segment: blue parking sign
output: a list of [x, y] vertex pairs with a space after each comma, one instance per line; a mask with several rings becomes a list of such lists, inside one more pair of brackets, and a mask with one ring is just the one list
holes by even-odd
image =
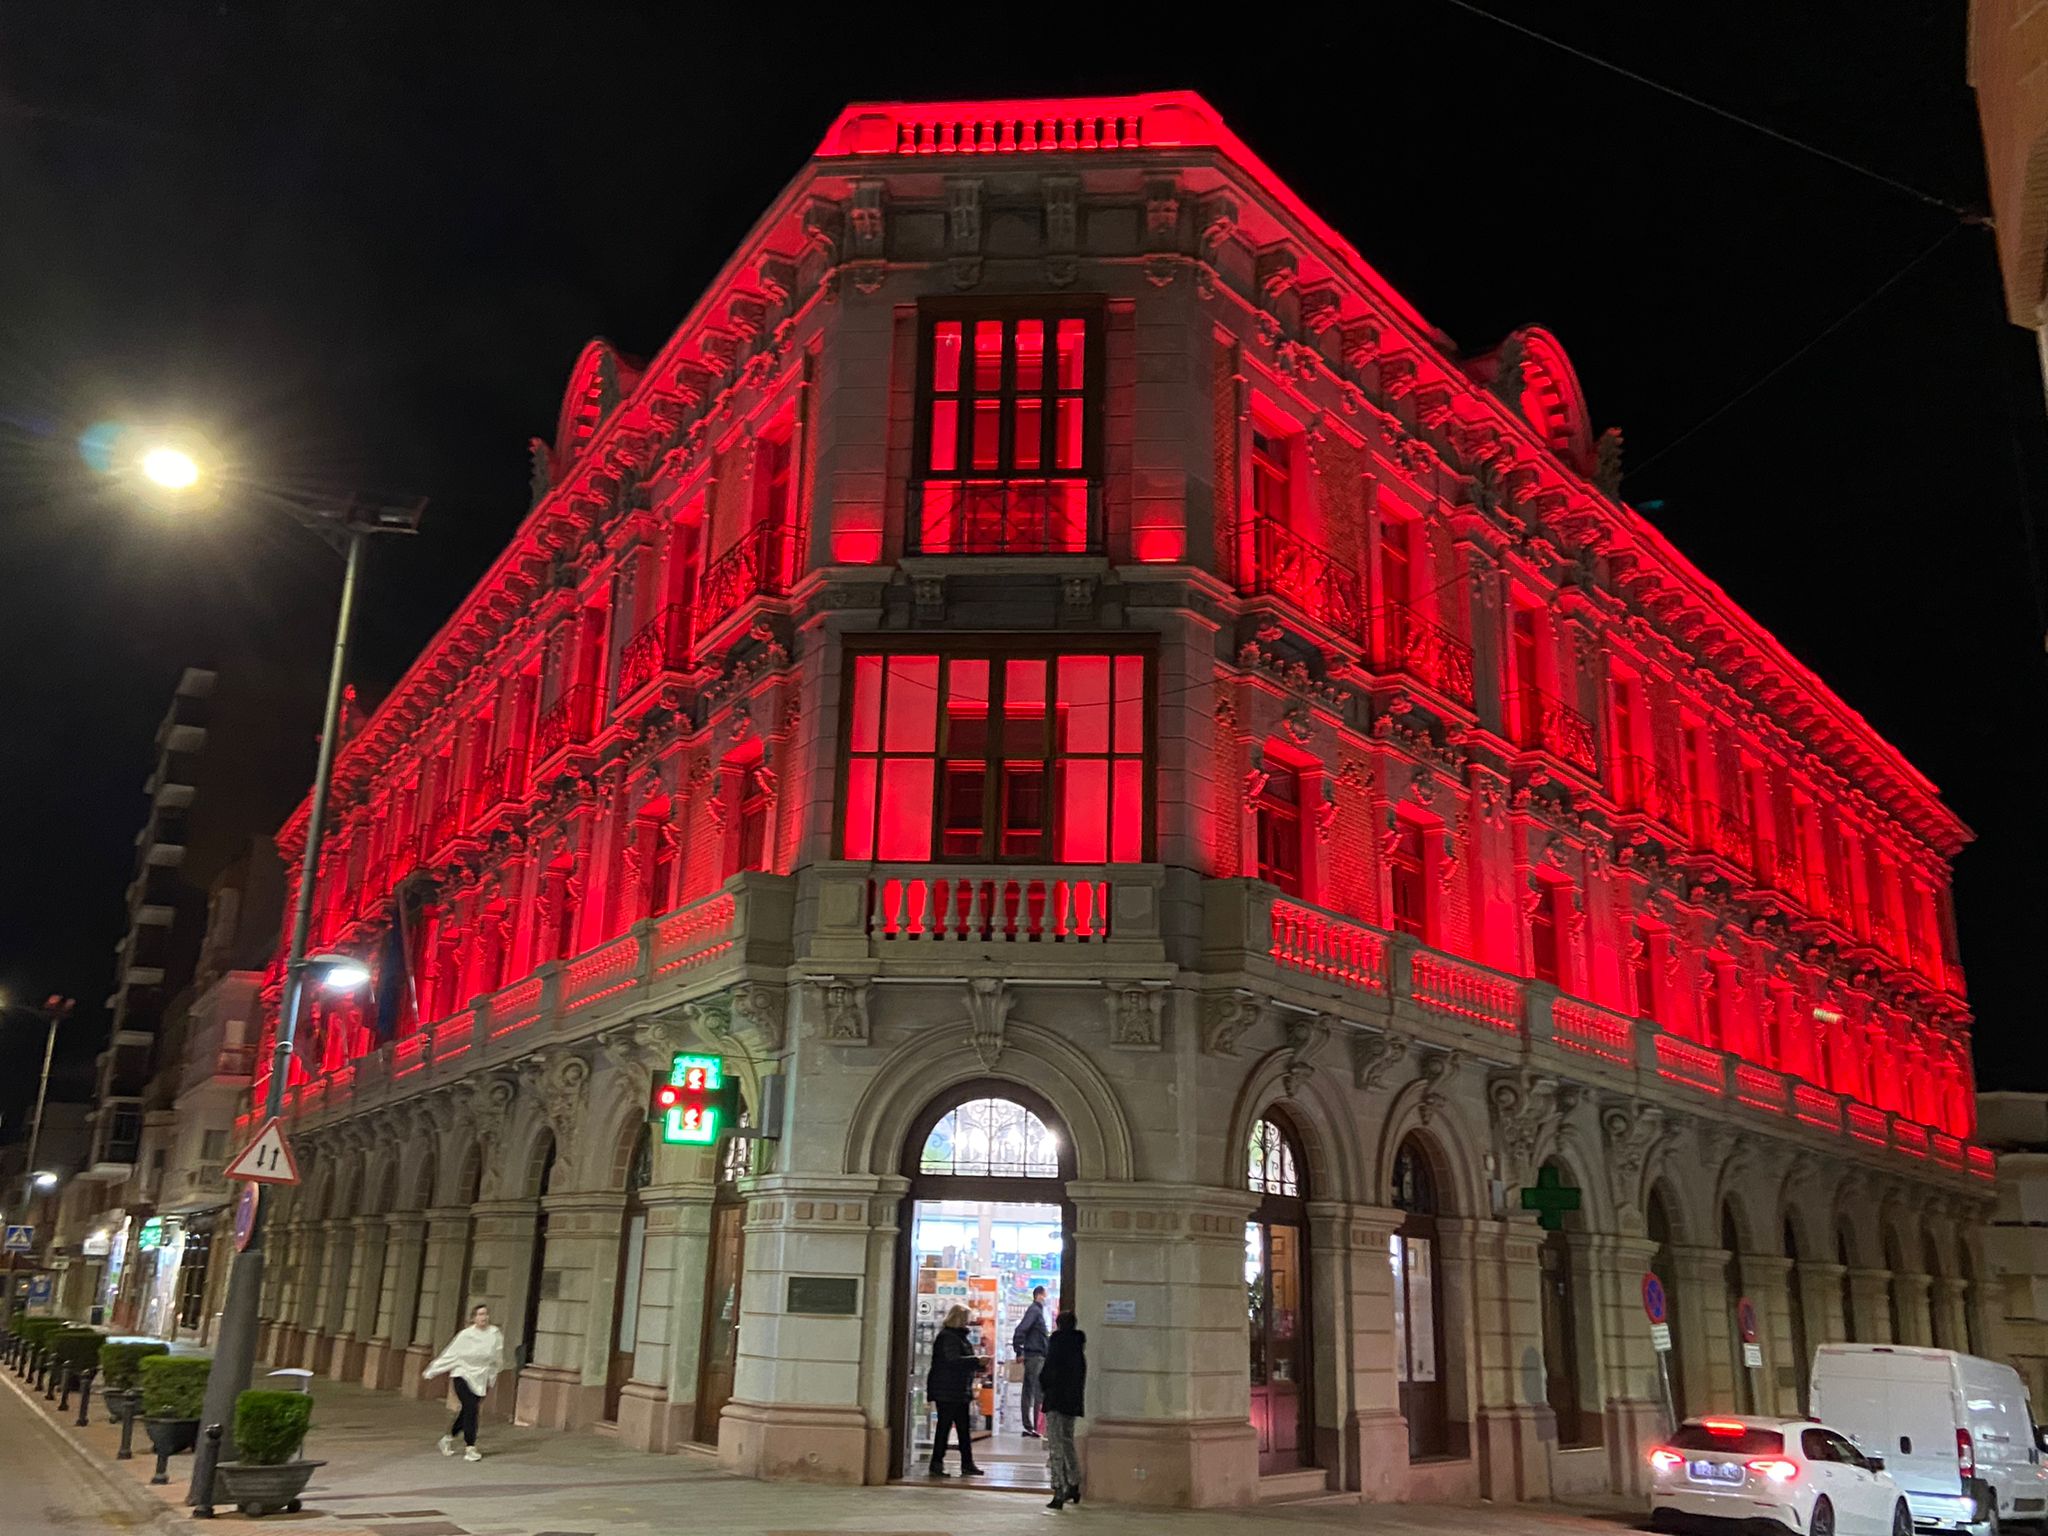
[[27, 1286], [27, 1305], [32, 1307], [49, 1305], [53, 1297], [53, 1278], [46, 1274], [30, 1276]]

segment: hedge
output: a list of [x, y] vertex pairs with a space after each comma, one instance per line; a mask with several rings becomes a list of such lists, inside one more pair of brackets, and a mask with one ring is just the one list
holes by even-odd
[[52, 1335], [48, 1345], [54, 1358], [67, 1368], [81, 1374], [96, 1364], [105, 1335], [98, 1330], [84, 1327], [71, 1327], [59, 1331]]
[[139, 1366], [142, 1359], [169, 1353], [169, 1344], [153, 1341], [121, 1341], [102, 1344], [99, 1355], [101, 1381], [104, 1390], [125, 1390], [135, 1387], [139, 1379]]
[[60, 1329], [75, 1327], [69, 1320], [44, 1316], [21, 1319], [15, 1326], [16, 1334], [33, 1346], [40, 1347], [46, 1344], [50, 1336]]
[[244, 1391], [237, 1397], [234, 1416], [234, 1439], [241, 1461], [261, 1465], [278, 1465], [293, 1460], [309, 1428], [312, 1400], [308, 1393], [253, 1389]]
[[212, 1361], [208, 1356], [178, 1356], [166, 1354], [143, 1358], [139, 1365], [144, 1418], [176, 1420], [201, 1418], [207, 1380]]

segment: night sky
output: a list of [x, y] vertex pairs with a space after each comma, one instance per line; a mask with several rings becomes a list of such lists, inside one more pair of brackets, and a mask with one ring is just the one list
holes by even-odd
[[[1991, 237], [1945, 211], [1533, 41], [1442, 0], [1250, 14], [1239, 37], [1158, 10], [1149, 36], [1047, 25], [975, 37], [948, 11], [863, 12], [866, 27], [706, 24], [691, 5], [0, 4], [0, 806], [0, 984], [17, 997], [62, 990], [82, 999], [67, 1058], [75, 1081], [99, 1044], [154, 728], [183, 665], [304, 673], [304, 717], [278, 720], [280, 783], [304, 783], [339, 563], [308, 536], [245, 507], [173, 523], [113, 497], [79, 465], [76, 436], [97, 419], [191, 418], [267, 482], [431, 496], [426, 534], [373, 555], [356, 679], [369, 698], [386, 689], [507, 539], [526, 506], [527, 438], [551, 433], [567, 372], [586, 337], [603, 333], [630, 354], [654, 351], [846, 101], [1195, 88], [1432, 321], [1475, 352], [1528, 321], [1551, 327], [1574, 357], [1597, 424], [1626, 432], [1630, 499], [1936, 782], [1981, 838], [1958, 865], [1959, 920], [1985, 1086], [2048, 1087], [2048, 1061], [2029, 1053], [2042, 934], [2044, 627], [2028, 527], [2048, 486], [2048, 417], [2028, 335], [2005, 323]], [[1886, 0], [1845, 7], [1500, 4], [1499, 13], [1968, 208], [1985, 198], [1960, 6]], [[0, 1135], [32, 1088], [40, 1034], [18, 1018], [0, 1030]], [[1716, 417], [1918, 256], [1925, 258], [1864, 310]]]

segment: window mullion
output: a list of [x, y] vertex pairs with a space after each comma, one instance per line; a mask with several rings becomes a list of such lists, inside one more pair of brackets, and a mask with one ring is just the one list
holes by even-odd
[[1006, 695], [1006, 669], [996, 655], [989, 657], [989, 678], [987, 706], [989, 717], [984, 736], [984, 789], [982, 846], [984, 857], [999, 862], [1004, 856], [1001, 806], [1004, 791], [1003, 770], [1005, 735], [1003, 702]]

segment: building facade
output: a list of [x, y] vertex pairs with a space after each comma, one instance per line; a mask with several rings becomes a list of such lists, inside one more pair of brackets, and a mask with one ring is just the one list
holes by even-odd
[[[1017, 1299], [1042, 1282], [1091, 1332], [1087, 1476], [1101, 1498], [1205, 1506], [1324, 1487], [1394, 1500], [1634, 1489], [1665, 1409], [1641, 1282], [1654, 1272], [1672, 1303], [1669, 1373], [1678, 1408], [1796, 1408], [1819, 1341], [1966, 1339], [1992, 1158], [1974, 1143], [1966, 1003], [1948, 907], [1949, 863], [1969, 837], [1926, 780], [1625, 503], [1561, 346], [1536, 328], [1463, 357], [1192, 95], [848, 109], [656, 357], [636, 363], [597, 341], [578, 363], [519, 535], [343, 755], [316, 901], [317, 943], [383, 957], [378, 997], [315, 1008], [286, 1095], [305, 1180], [278, 1208], [264, 1309], [270, 1358], [406, 1391], [472, 1302], [490, 1303], [520, 1355], [498, 1410], [659, 1450], [698, 1441], [743, 1473], [853, 1483], [917, 1475], [925, 1459], [924, 1346], [949, 1297], [968, 1302], [999, 1352]], [[648, 1132], [651, 1085], [685, 1051], [740, 1082], [744, 1134], [689, 1146]], [[1745, 1295], [1760, 1313], [1763, 1367], [1747, 1369], [1734, 1317]], [[1015, 1425], [1001, 1384], [981, 1410]]]
[[2048, 45], [2048, 17], [2022, 0], [1970, 0], [1967, 77], [1976, 97], [1984, 146], [1992, 219], [2010, 321], [2035, 333], [2045, 386], [2048, 386], [2048, 174]]
[[1987, 1092], [1979, 1095], [1980, 1138], [1997, 1156], [1996, 1204], [1983, 1233], [1985, 1353], [2014, 1365], [2027, 1380], [2035, 1402], [2048, 1401], [2048, 1095], [2020, 1092]]

